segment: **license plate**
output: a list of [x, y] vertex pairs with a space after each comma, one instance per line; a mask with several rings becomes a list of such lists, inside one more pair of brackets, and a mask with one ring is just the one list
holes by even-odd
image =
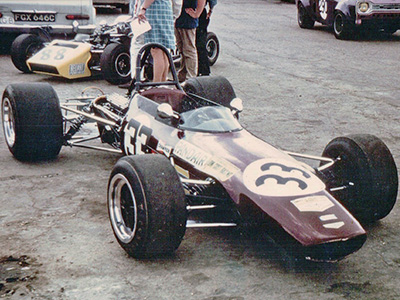
[[53, 13], [14, 13], [14, 18], [15, 22], [55, 22], [56, 18], [55, 14]]
[[85, 68], [85, 64], [81, 63], [83, 64], [71, 64], [69, 67], [69, 75], [77, 75], [84, 74]]

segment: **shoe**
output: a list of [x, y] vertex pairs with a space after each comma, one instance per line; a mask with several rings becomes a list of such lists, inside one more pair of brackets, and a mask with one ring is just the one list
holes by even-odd
[[129, 88], [131, 84], [131, 82], [127, 82], [129, 83], [126, 83], [118, 85], [119, 88], [125, 89], [129, 89]]

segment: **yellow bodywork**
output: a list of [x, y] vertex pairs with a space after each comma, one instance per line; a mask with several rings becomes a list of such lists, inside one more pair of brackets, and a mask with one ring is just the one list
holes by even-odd
[[44, 48], [27, 60], [27, 64], [31, 71], [38, 73], [63, 77], [71, 79], [86, 77], [91, 76], [91, 72], [88, 66], [88, 63], [91, 57], [91, 45], [86, 43], [60, 40], [54, 40]]

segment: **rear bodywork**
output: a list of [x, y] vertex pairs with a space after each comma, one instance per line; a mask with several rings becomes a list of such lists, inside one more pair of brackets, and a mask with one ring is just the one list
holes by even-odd
[[49, 26], [51, 34], [61, 34], [90, 33], [95, 29], [96, 15], [92, 0], [65, 0], [61, 1], [47, 0], [38, 1], [28, 0], [15, 0], [11, 1], [0, 1], [0, 33], [29, 33], [34, 32], [38, 27]]

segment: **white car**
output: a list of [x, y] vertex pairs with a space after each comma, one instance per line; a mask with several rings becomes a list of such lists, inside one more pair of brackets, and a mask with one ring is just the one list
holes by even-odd
[[43, 0], [39, 1], [29, 0], [0, 0], [0, 34], [7, 34], [34, 33], [39, 27], [47, 27], [50, 34], [64, 34], [85, 33], [89, 34], [93, 32], [96, 26], [96, 14], [92, 0]]
[[129, 5], [130, 5], [130, 1], [128, 0], [116, 0], [112, 1], [110, 0], [93, 0], [93, 4], [96, 6], [111, 6], [116, 7], [121, 9], [123, 14], [128, 14], [130, 10]]

